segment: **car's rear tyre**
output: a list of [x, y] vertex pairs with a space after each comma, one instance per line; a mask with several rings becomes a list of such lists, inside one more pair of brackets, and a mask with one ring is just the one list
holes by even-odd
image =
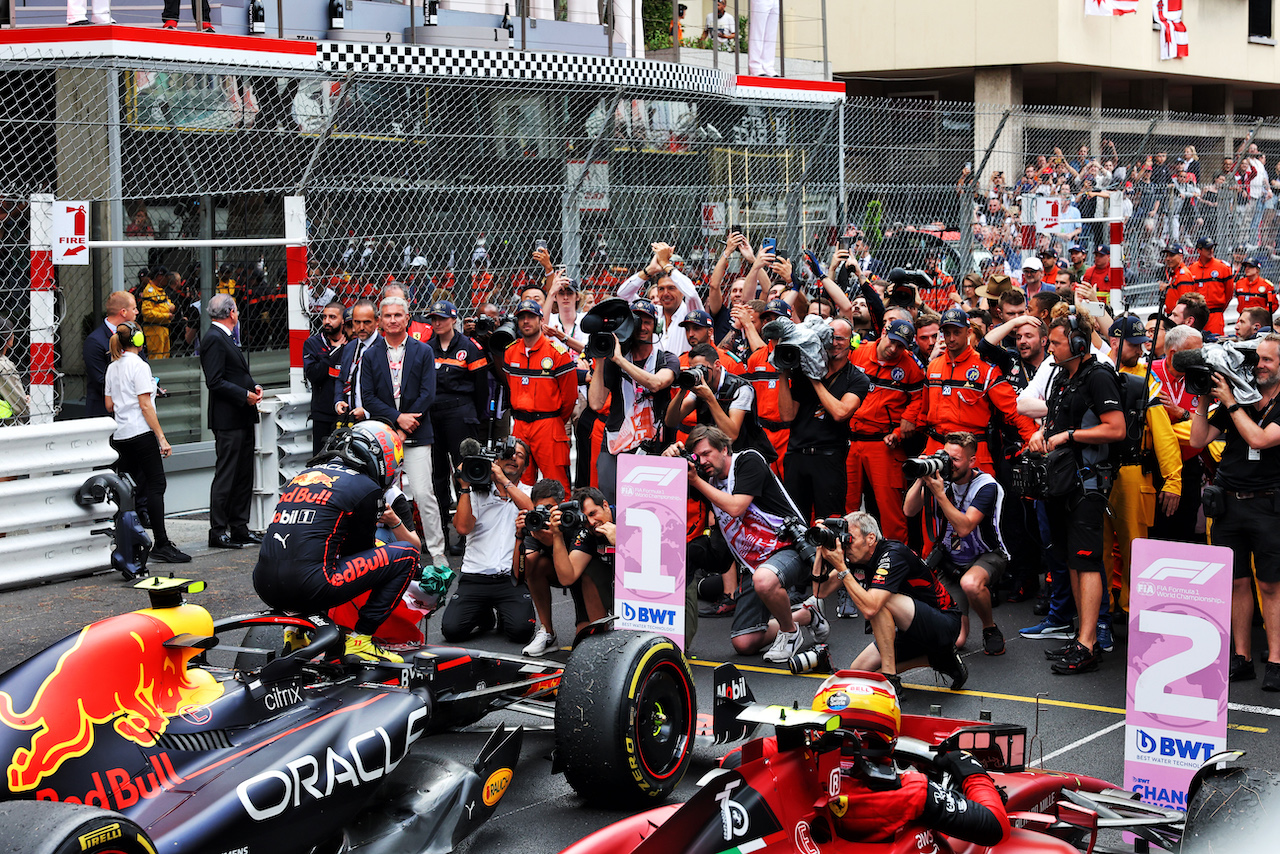
[[142, 829], [121, 814], [96, 807], [46, 801], [8, 801], [0, 804], [0, 850], [12, 854], [155, 854], [156, 848]]
[[682, 780], [692, 756], [696, 710], [694, 681], [679, 649], [666, 637], [631, 631], [611, 631], [584, 639], [574, 651], [563, 674], [557, 698], [555, 724], [558, 757], [563, 764], [568, 782], [582, 797], [595, 804], [619, 807], [651, 804], [668, 796]]

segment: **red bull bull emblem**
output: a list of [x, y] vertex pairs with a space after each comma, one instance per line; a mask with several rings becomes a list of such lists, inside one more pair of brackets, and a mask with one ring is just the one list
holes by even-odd
[[[31, 791], [69, 760], [87, 754], [94, 746], [97, 726], [109, 723], [117, 735], [142, 747], [152, 747], [167, 728], [169, 719], [194, 705], [202, 705], [221, 695], [223, 687], [205, 670], [187, 670], [187, 664], [199, 649], [163, 646], [172, 637], [195, 628], [198, 634], [212, 634], [212, 621], [202, 609], [174, 609], [161, 612], [132, 612], [86, 626], [41, 685], [26, 710], [15, 710], [12, 696], [0, 691], [0, 721], [13, 729], [33, 731], [29, 745], [14, 751], [6, 771], [10, 792]], [[129, 776], [120, 770], [119, 789], [125, 793]]]
[[327, 475], [319, 471], [312, 469], [303, 472], [293, 478], [290, 482], [290, 486], [303, 486], [322, 485], [327, 488], [332, 487], [338, 477]]

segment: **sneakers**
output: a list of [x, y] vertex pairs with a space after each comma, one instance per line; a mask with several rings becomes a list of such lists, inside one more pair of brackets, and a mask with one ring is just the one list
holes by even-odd
[[1230, 655], [1229, 672], [1229, 682], [1235, 682], [1250, 681], [1256, 678], [1256, 672], [1254, 662], [1250, 659], [1246, 659], [1243, 655], [1235, 654]]
[[150, 554], [150, 558], [167, 563], [187, 563], [192, 561], [191, 556], [181, 551], [174, 546], [172, 541], [155, 547]]
[[1097, 670], [1103, 654], [1100, 646], [1096, 645], [1091, 649], [1077, 642], [1072, 642], [1061, 660], [1051, 665], [1052, 672], [1061, 675], [1073, 675]]
[[1073, 626], [1069, 623], [1064, 623], [1047, 617], [1035, 626], [1020, 629], [1019, 633], [1021, 637], [1029, 639], [1070, 639], [1074, 637]]
[[736, 599], [728, 595], [724, 595], [718, 602], [704, 606], [699, 607], [699, 615], [705, 617], [729, 617], [733, 616], [736, 610]]
[[215, 33], [216, 31], [212, 24], [206, 21], [207, 22], [203, 22], [202, 28], [203, 32], [208, 33]]
[[1100, 621], [1097, 625], [1096, 633], [1098, 646], [1106, 653], [1113, 652], [1114, 648], [1111, 626], [1109, 622], [1104, 622]]
[[403, 658], [376, 645], [369, 635], [349, 633], [345, 644], [344, 657], [366, 662], [382, 662], [403, 663]]
[[825, 643], [830, 635], [830, 624], [823, 613], [821, 601], [812, 596], [804, 605], [811, 613], [812, 620], [809, 627], [816, 643]]
[[163, 23], [163, 29], [176, 30], [177, 28], [177, 20], [165, 20]]
[[797, 627], [796, 632], [779, 632], [772, 646], [765, 652], [763, 657], [766, 662], [780, 664], [785, 664], [794, 656], [815, 646], [813, 637], [806, 627]]
[[285, 627], [283, 639], [283, 645], [284, 653], [288, 654], [308, 646], [311, 641], [305, 630], [296, 626]]
[[990, 656], [997, 656], [1005, 653], [1005, 639], [998, 626], [993, 626], [988, 628], [983, 628], [983, 653]]
[[533, 657], [540, 657], [559, 647], [554, 632], [547, 631], [545, 627], [539, 626], [531, 642], [521, 650], [523, 655]]
[[1276, 692], [1280, 691], [1280, 663], [1272, 662], [1266, 662], [1264, 677], [1262, 687], [1262, 691], [1272, 692]]
[[855, 605], [845, 589], [841, 588], [838, 595], [837, 618], [842, 619], [855, 618], [860, 616], [860, 615]]

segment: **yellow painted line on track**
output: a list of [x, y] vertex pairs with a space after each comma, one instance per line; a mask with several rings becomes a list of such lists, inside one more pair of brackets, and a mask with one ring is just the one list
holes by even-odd
[[[904, 687], [954, 696], [965, 696], [994, 699], [1031, 704], [1037, 704], [1037, 697], [965, 690], [955, 691], [942, 687], [903, 682]], [[1123, 715], [1126, 709], [1114, 707], [1043, 698], [1038, 698], [1038, 704], [1046, 706], [1053, 706]], [[752, 665], [734, 664], [741, 671], [788, 676], [797, 675], [813, 679], [826, 679], [830, 674], [791, 674], [789, 670]], [[1258, 733], [1268, 733], [1268, 728], [1234, 724], [1228, 724], [1228, 729]], [[707, 667], [715, 667], [725, 663], [698, 659], [690, 659], [689, 664]]]

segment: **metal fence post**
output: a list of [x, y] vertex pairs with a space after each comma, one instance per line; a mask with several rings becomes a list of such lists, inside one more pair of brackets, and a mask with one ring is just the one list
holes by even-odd
[[277, 34], [279, 39], [284, 39], [284, 33], [283, 0], [277, 0]]
[[735, 21], [734, 40], [734, 70], [735, 76], [741, 74], [740, 63], [740, 43], [741, 35], [738, 28], [741, 22], [739, 0], [734, 0], [734, 17]]
[[[983, 173], [998, 140], [1013, 110], [1010, 108], [1005, 110], [984, 152], [982, 160], [971, 173], [968, 179], [961, 185], [959, 202], [961, 206], [962, 220], [961, 225], [962, 229], [958, 276], [962, 276], [970, 272], [972, 260], [972, 246], [974, 215], [973, 190], [979, 186], [979, 176]], [[977, 125], [975, 107], [975, 130]]]
[[845, 148], [846, 118], [845, 114], [846, 100], [841, 100], [838, 104], [839, 121], [838, 132], [838, 151], [837, 156], [838, 170], [837, 183], [838, 189], [837, 212], [840, 234], [844, 234], [844, 229], [850, 220], [847, 202]]
[[674, 53], [674, 61], [678, 64], [681, 60], [681, 56], [680, 33], [681, 27], [679, 19], [678, 0], [672, 0], [672, 20], [670, 31]]
[[[110, 174], [109, 180], [110, 188], [109, 234], [111, 240], [123, 240], [124, 221], [120, 100], [120, 70], [112, 69], [108, 74], [108, 150]], [[125, 289], [123, 252], [114, 249], [109, 251], [111, 291]]]
[[786, 39], [784, 4], [779, 0], [778, 19], [778, 38], [779, 58], [780, 62], [779, 67], [779, 77], [786, 78]]

